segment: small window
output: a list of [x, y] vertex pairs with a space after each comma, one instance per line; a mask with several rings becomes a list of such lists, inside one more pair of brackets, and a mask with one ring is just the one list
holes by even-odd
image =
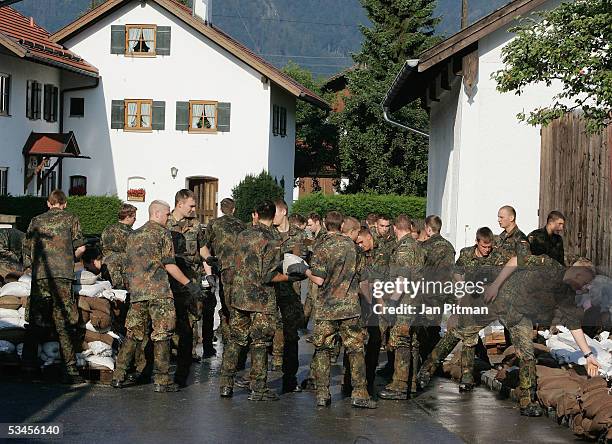
[[79, 175], [70, 176], [70, 183], [69, 196], [85, 196], [87, 193], [87, 177]]
[[11, 77], [7, 74], [0, 73], [0, 115], [7, 116], [9, 115], [9, 110], [10, 88], [10, 83]]
[[40, 119], [41, 115], [41, 85], [39, 82], [32, 80], [27, 80], [26, 103], [26, 117], [32, 120], [36, 120]]
[[70, 101], [70, 117], [84, 117], [84, 98], [71, 98]]
[[189, 132], [216, 132], [218, 120], [217, 117], [218, 102], [212, 101], [190, 101]]
[[7, 167], [0, 167], [0, 196], [4, 196], [8, 195], [8, 172], [9, 168]]
[[157, 31], [155, 25], [126, 25], [126, 55], [139, 56], [152, 56], [156, 55], [156, 37]]
[[50, 84], [44, 84], [44, 119], [49, 122], [57, 122], [58, 95], [58, 87]]
[[272, 131], [274, 136], [277, 136], [279, 133], [279, 106], [277, 105], [273, 105], [273, 120]]
[[273, 114], [272, 131], [274, 136], [280, 135], [281, 137], [285, 137], [287, 134], [287, 112], [286, 108], [278, 105], [273, 105]]
[[152, 130], [152, 100], [129, 100], [125, 99], [125, 117], [124, 130]]
[[280, 123], [279, 132], [281, 136], [281, 137], [285, 137], [287, 134], [287, 109], [284, 107], [280, 107]]

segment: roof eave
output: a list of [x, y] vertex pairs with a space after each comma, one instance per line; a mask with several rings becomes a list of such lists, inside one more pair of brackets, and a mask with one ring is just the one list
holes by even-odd
[[27, 54], [27, 50], [25, 49], [11, 38], [1, 33], [0, 34], [0, 45], [4, 47], [11, 52], [17, 56], [23, 58]]
[[25, 56], [26, 59], [30, 59], [35, 62], [42, 64], [59, 68], [64, 70], [91, 77], [96, 78], [100, 77], [98, 72], [90, 71], [57, 61], [45, 58], [37, 55], [30, 52], [27, 52]]

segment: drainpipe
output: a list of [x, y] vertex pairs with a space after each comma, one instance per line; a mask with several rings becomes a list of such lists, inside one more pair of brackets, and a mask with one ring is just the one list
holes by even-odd
[[411, 131], [428, 138], [430, 137], [429, 134], [414, 128], [405, 125], [399, 122], [394, 120], [389, 116], [389, 112], [388, 107], [382, 105], [384, 119], [389, 123], [398, 127]]

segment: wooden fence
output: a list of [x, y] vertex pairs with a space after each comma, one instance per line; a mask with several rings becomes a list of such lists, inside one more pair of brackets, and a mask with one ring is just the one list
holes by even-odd
[[552, 123], [541, 131], [541, 158], [539, 212], [540, 226], [545, 225], [547, 214], [552, 210], [559, 210], [567, 217], [564, 238], [566, 257], [568, 261], [579, 256], [590, 258], [601, 272], [610, 276], [612, 271], [612, 191], [611, 175], [612, 125], [600, 134], [588, 136], [585, 131], [584, 123], [578, 112], [574, 112]]

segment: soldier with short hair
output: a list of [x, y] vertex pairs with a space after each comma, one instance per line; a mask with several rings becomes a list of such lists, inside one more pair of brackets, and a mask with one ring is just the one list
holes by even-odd
[[313, 339], [315, 350], [311, 367], [314, 373], [316, 392], [317, 406], [328, 406], [331, 402], [331, 397], [329, 392], [331, 363], [335, 336], [339, 334], [349, 358], [352, 384], [352, 406], [358, 408], [376, 408], [376, 404], [370, 397], [367, 390], [364, 355], [364, 335], [360, 322], [361, 312], [358, 293], [357, 258], [357, 251], [355, 243], [347, 234], [342, 234], [340, 230], [344, 219], [341, 213], [334, 211], [327, 213], [325, 221], [328, 232], [318, 246], [312, 259], [311, 268], [305, 272], [310, 280], [319, 286], [318, 296], [314, 304], [315, 320]]
[[516, 211], [512, 206], [506, 205], [500, 208], [498, 212], [498, 222], [500, 226], [504, 231], [496, 237], [493, 248], [503, 259], [505, 263], [513, 256], [526, 256], [531, 254], [529, 243], [527, 237], [519, 228], [516, 223]]
[[126, 280], [130, 296], [130, 305], [126, 321], [127, 335], [118, 355], [111, 385], [116, 388], [123, 388], [127, 371], [135, 352], [148, 333], [149, 322], [152, 328], [151, 335], [154, 353], [154, 392], [172, 392], [180, 390], [178, 385], [172, 381], [170, 374], [171, 339], [176, 325], [176, 313], [173, 293], [170, 286], [169, 275], [189, 292], [191, 299], [198, 299], [202, 288], [184, 274], [177, 265], [172, 236], [166, 227], [170, 213], [170, 205], [164, 201], [156, 200], [149, 205], [149, 221], [129, 236], [126, 248], [127, 255]]
[[23, 268], [22, 247], [23, 241], [26, 234], [15, 228], [2, 228], [0, 231], [0, 281], [10, 273], [21, 272]]
[[117, 289], [125, 289], [124, 276], [125, 258], [127, 239], [133, 231], [132, 228], [135, 222], [137, 209], [134, 205], [123, 203], [118, 213], [118, 222], [107, 227], [103, 231], [101, 237], [103, 260], [108, 269], [113, 287]]
[[54, 190], [47, 199], [48, 211], [31, 219], [24, 243], [25, 267], [31, 268], [32, 284], [26, 312], [27, 327], [23, 353], [23, 359], [26, 367], [25, 371], [34, 371], [38, 357], [38, 347], [54, 330], [59, 338], [60, 349], [63, 360], [62, 376], [65, 383], [74, 383], [83, 382], [76, 366], [75, 346], [76, 342], [76, 330], [79, 317], [77, 306], [77, 299], [72, 290], [72, 283], [74, 279], [74, 262], [84, 254], [86, 248], [78, 217], [65, 211], [67, 204], [66, 195], [60, 190]]
[[548, 215], [546, 225], [539, 229], [532, 231], [528, 236], [528, 240], [530, 245], [531, 253], [535, 255], [540, 255], [545, 254], [554, 259], [562, 265], [565, 265], [564, 248], [562, 235], [565, 225], [565, 217], [560, 211], [551, 211]]

